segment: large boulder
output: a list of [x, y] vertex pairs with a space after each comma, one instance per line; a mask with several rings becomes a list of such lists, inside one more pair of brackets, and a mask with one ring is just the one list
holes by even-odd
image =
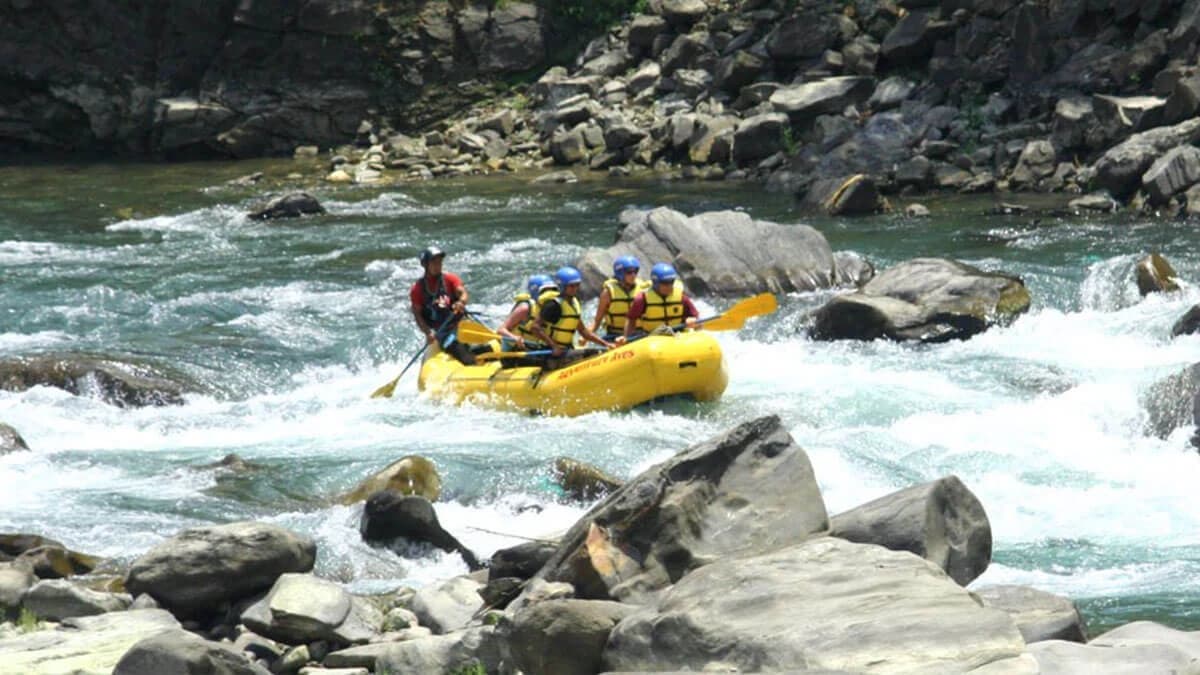
[[786, 130], [790, 128], [788, 117], [781, 113], [764, 113], [747, 118], [739, 124], [734, 135], [732, 158], [737, 164], [742, 165], [756, 162], [783, 150]]
[[856, 292], [836, 297], [817, 310], [811, 334], [815, 339], [826, 340], [845, 339], [871, 340], [883, 337], [900, 341], [942, 342], [955, 339], [966, 339], [998, 323], [1006, 323], [1029, 309], [1030, 295], [1020, 279], [1006, 274], [986, 272], [956, 261], [934, 258], [922, 258], [903, 262], [876, 275]]
[[181, 629], [179, 622], [167, 611], [159, 609], [140, 609], [66, 620], [61, 626], [51, 630], [42, 630], [15, 637], [0, 640], [0, 653], [3, 657], [0, 667], [11, 673], [111, 673], [124, 654], [137, 642], [162, 633]]
[[471, 570], [479, 569], [480, 565], [474, 554], [443, 528], [438, 519], [433, 505], [423, 497], [406, 495], [388, 490], [372, 494], [366, 502], [360, 522], [360, 532], [365, 542], [376, 544], [390, 544], [398, 540], [413, 544], [430, 544], [444, 551], [458, 552]]
[[2, 563], [0, 567], [0, 620], [10, 614], [15, 614], [21, 603], [22, 597], [37, 581], [36, 577], [29, 569], [19, 566], [14, 566], [8, 563]]
[[1171, 332], [1172, 337], [1191, 334], [1200, 333], [1200, 303], [1192, 307], [1173, 324]]
[[526, 71], [542, 63], [546, 55], [546, 47], [537, 4], [526, 2], [507, 2], [496, 6], [492, 13], [482, 40], [481, 48], [476, 56], [480, 70], [484, 73], [514, 73]]
[[11, 391], [23, 391], [36, 386], [48, 386], [62, 389], [76, 395], [92, 397], [120, 407], [132, 407], [174, 405], [183, 404], [184, 385], [176, 375], [166, 373], [147, 364], [88, 354], [47, 354], [34, 356], [12, 357], [0, 360], [0, 389]]
[[805, 199], [819, 203], [828, 214], [834, 216], [858, 216], [876, 214], [884, 209], [884, 200], [873, 177], [864, 174], [857, 174], [843, 179], [839, 178], [819, 181], [811, 187]]
[[1142, 403], [1147, 411], [1147, 431], [1159, 438], [1166, 439], [1177, 429], [1185, 427], [1192, 428], [1200, 423], [1200, 363], [1196, 363], [1152, 385], [1143, 396]]
[[207, 675], [264, 675], [265, 670], [250, 663], [243, 654], [224, 644], [209, 641], [182, 629], [165, 631], [138, 641], [123, 655], [113, 671], [113, 675], [159, 675], [191, 673], [203, 673]]
[[1194, 118], [1170, 127], [1162, 127], [1136, 134], [1106, 151], [1095, 163], [1095, 181], [1098, 186], [1109, 191], [1116, 196], [1123, 197], [1130, 195], [1141, 185], [1141, 178], [1158, 157], [1170, 149], [1200, 140], [1200, 118]]
[[374, 493], [387, 490], [406, 495], [414, 495], [422, 497], [434, 503], [440, 498], [441, 480], [435, 465], [429, 460], [421, 456], [413, 455], [401, 458], [361, 482], [356, 488], [339, 498], [339, 503], [347, 505], [364, 501]]
[[219, 611], [224, 605], [269, 589], [283, 573], [312, 571], [317, 548], [311, 539], [274, 525], [251, 522], [238, 522], [223, 525], [200, 527], [186, 530], [157, 546], [133, 562], [126, 577], [126, 589], [135, 596], [145, 592], [167, 609], [180, 616], [204, 615]]
[[830, 534], [853, 542], [876, 544], [892, 550], [911, 552], [937, 565], [959, 584], [965, 586], [985, 571], [991, 560], [992, 538], [989, 521], [982, 505], [973, 493], [954, 475], [889, 494], [831, 518]]
[[499, 672], [502, 659], [502, 644], [493, 626], [482, 626], [450, 634], [389, 644], [386, 649], [382, 650], [376, 660], [375, 673], [432, 673]]
[[455, 577], [440, 584], [427, 586], [418, 590], [410, 602], [410, 608], [418, 618], [421, 625], [430, 628], [436, 635], [450, 633], [463, 629], [483, 606], [482, 598], [478, 594], [481, 584], [466, 577]]
[[634, 606], [608, 601], [564, 599], [533, 604], [518, 611], [500, 630], [515, 666], [528, 675], [591, 675], [603, 671], [601, 655], [612, 629], [623, 619], [635, 611]]
[[10, 452], [29, 449], [27, 444], [18, 431], [8, 424], [0, 423], [0, 455], [6, 454]]
[[612, 259], [628, 253], [637, 256], [648, 266], [653, 262], [665, 261], [674, 263], [689, 292], [694, 295], [743, 296], [766, 291], [781, 293], [831, 288], [843, 278], [829, 244], [820, 232], [806, 225], [785, 225], [753, 219], [746, 213], [733, 211], [706, 212], [690, 217], [668, 208], [661, 207], [648, 212], [627, 212], [621, 216], [627, 224], [620, 232], [616, 243], [607, 249], [590, 249], [574, 262], [584, 275], [583, 296], [597, 296], [603, 282], [611, 273]]
[[89, 616], [128, 609], [133, 600], [129, 595], [94, 591], [65, 580], [55, 579], [40, 581], [31, 587], [22, 600], [22, 605], [41, 619], [60, 621], [67, 618]]
[[568, 531], [558, 552], [547, 563], [538, 577], [573, 584], [578, 598], [636, 600], [676, 581], [698, 567], [725, 556], [768, 550], [801, 541], [828, 529], [828, 516], [807, 455], [792, 439], [777, 416], [768, 416], [744, 423], [708, 441], [695, 445], [637, 476], [589, 512]]
[[1019, 157], [1010, 179], [1013, 186], [1017, 188], [1027, 188], [1036, 186], [1040, 181], [1052, 175], [1056, 167], [1056, 153], [1052, 144], [1046, 140], [1035, 140], [1026, 144]]
[[975, 595], [982, 601], [983, 605], [1004, 611], [1012, 617], [1026, 642], [1031, 643], [1047, 640], [1062, 640], [1083, 643], [1087, 642], [1086, 629], [1082, 618], [1074, 602], [1067, 598], [1024, 586], [1005, 585], [983, 588], [975, 591]]
[[368, 602], [351, 595], [339, 584], [307, 574], [282, 574], [267, 595], [241, 613], [241, 622], [260, 635], [289, 644], [305, 644], [320, 640], [341, 644], [365, 643], [380, 632], [384, 616]]
[[1142, 176], [1142, 185], [1152, 205], [1164, 205], [1173, 197], [1200, 182], [1200, 148], [1190, 145], [1183, 145], [1170, 150], [1156, 160]]
[[780, 22], [766, 39], [765, 46], [769, 56], [777, 60], [794, 61], [819, 57], [827, 50], [834, 47], [839, 37], [837, 24], [828, 17], [816, 12], [801, 12]]
[[796, 124], [808, 122], [823, 114], [840, 114], [847, 106], [863, 103], [869, 99], [875, 88], [875, 78], [854, 76], [840, 76], [827, 78], [807, 83], [779, 88], [770, 96], [770, 104], [776, 112], [787, 114]]
[[1028, 650], [1036, 659], [1043, 673], [1070, 675], [1082, 675], [1096, 673], [1138, 674], [1143, 673], [1192, 673], [1200, 659], [1200, 632], [1188, 632], [1170, 628], [1152, 622], [1140, 621], [1119, 627], [1094, 639], [1086, 645], [1062, 640], [1049, 640], [1030, 644]]
[[99, 558], [70, 550], [58, 545], [43, 545], [26, 550], [16, 557], [18, 564], [28, 567], [41, 579], [59, 579], [88, 573], [94, 570], [100, 562]]
[[249, 213], [248, 217], [255, 220], [262, 220], [300, 217], [304, 215], [314, 215], [327, 213], [325, 209], [315, 197], [303, 192], [293, 192], [274, 198], [265, 205]]
[[649, 606], [621, 621], [611, 634], [604, 655], [605, 666], [614, 671], [702, 670], [719, 666], [746, 672], [828, 670], [861, 673], [921, 672], [962, 672], [1020, 656], [1025, 645], [1011, 619], [1001, 611], [984, 608], [935, 566], [911, 554], [823, 536], [766, 553], [721, 559], [684, 577]]

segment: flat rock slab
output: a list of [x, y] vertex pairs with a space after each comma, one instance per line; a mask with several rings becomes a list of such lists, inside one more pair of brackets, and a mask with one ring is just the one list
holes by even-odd
[[614, 671], [700, 669], [717, 664], [747, 672], [803, 670], [821, 668], [862, 673], [957, 673], [1020, 657], [1026, 646], [1012, 620], [1002, 611], [984, 608], [935, 566], [911, 554], [830, 538], [819, 538], [762, 555], [724, 559], [690, 573], [662, 595], [658, 602], [623, 620], [612, 633], [604, 653], [605, 666]]
[[985, 606], [1003, 610], [1013, 618], [1027, 643], [1032, 643], [1047, 640], [1063, 640], [1083, 643], [1087, 642], [1086, 630], [1081, 616], [1073, 601], [1068, 598], [1025, 586], [1006, 585], [982, 588], [974, 592]]
[[179, 622], [166, 610], [146, 609], [108, 613], [102, 615], [68, 620], [56, 629], [40, 631], [0, 641], [0, 668], [7, 672], [29, 675], [43, 674], [110, 675], [123, 655], [136, 643], [146, 637], [181, 628]]

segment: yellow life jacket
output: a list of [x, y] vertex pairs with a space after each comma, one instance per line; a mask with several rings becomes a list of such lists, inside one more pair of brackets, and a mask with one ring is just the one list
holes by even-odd
[[522, 292], [514, 295], [514, 304], [509, 314], [523, 303], [529, 305], [529, 313], [527, 319], [516, 326], [512, 332], [528, 342], [540, 342], [540, 339], [532, 330], [538, 315], [538, 303], [534, 302], [532, 296], [526, 292]]
[[604, 321], [605, 331], [611, 333], [621, 333], [625, 325], [629, 307], [637, 294], [650, 288], [649, 280], [638, 279], [632, 291], [626, 291], [618, 279], [610, 278], [604, 282], [603, 287], [609, 291], [610, 301]]
[[645, 311], [639, 319], [639, 327], [646, 331], [651, 331], [660, 326], [666, 325], [674, 328], [684, 325], [685, 321], [683, 299], [683, 284], [676, 280], [670, 295], [663, 297], [652, 287], [643, 292], [646, 302]]
[[565, 298], [556, 290], [550, 290], [539, 296], [537, 305], [540, 307], [551, 301], [557, 300], [561, 310], [560, 319], [554, 323], [548, 325], [548, 336], [558, 345], [568, 349], [573, 348], [575, 331], [581, 322], [581, 307], [577, 297]]

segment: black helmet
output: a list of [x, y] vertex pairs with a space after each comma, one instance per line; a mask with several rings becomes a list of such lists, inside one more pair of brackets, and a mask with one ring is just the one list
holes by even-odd
[[445, 252], [437, 246], [429, 246], [420, 253], [419, 258], [420, 261], [423, 266], [427, 265], [433, 259], [446, 256]]

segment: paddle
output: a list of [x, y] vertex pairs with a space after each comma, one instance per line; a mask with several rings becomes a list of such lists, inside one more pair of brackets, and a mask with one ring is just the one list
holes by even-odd
[[[407, 371], [425, 352], [429, 346], [429, 342], [427, 341], [412, 357], [401, 372], [394, 379], [377, 389], [371, 394], [371, 398], [392, 397], [395, 388], [400, 380]], [[450, 315], [436, 330], [435, 335], [440, 335], [454, 317], [454, 315]]]
[[762, 293], [741, 300], [719, 314], [699, 320], [698, 323], [703, 325], [707, 330], [736, 330], [742, 328], [748, 319], [774, 312], [777, 308], [777, 299], [773, 293]]
[[468, 344], [481, 344], [501, 339], [501, 336], [486, 326], [476, 321], [465, 319], [458, 324], [456, 336], [459, 341]]

